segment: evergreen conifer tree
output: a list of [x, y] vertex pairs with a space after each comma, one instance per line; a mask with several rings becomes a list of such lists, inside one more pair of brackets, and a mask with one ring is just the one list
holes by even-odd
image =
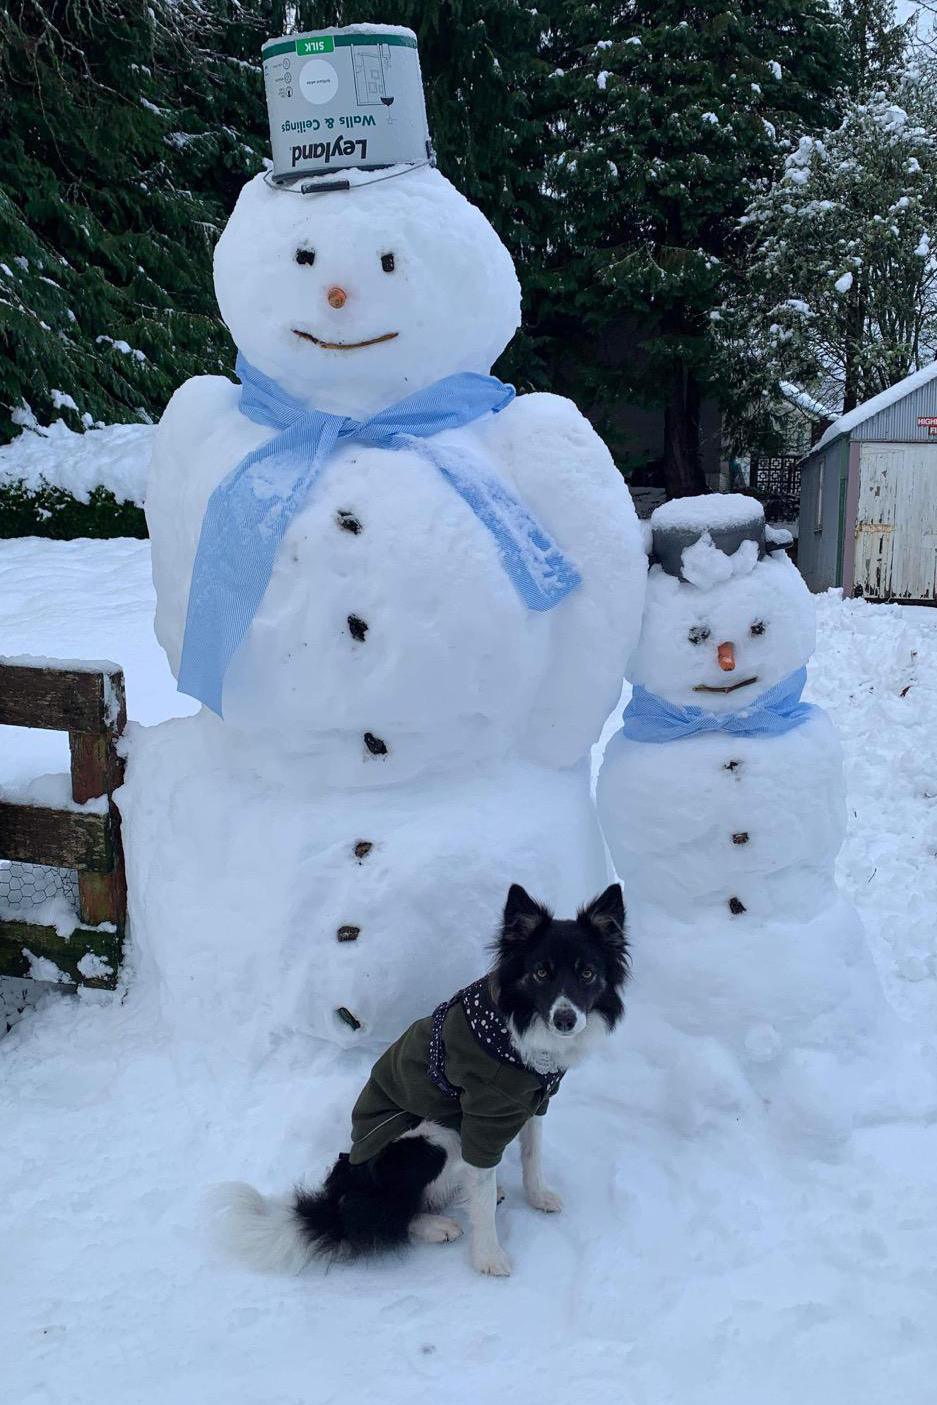
[[0, 14], [0, 126], [8, 135], [0, 146], [0, 438], [8, 436], [28, 405], [41, 423], [60, 413], [73, 425], [156, 416], [177, 384], [189, 375], [222, 367], [230, 358], [226, 335], [215, 313], [210, 274], [211, 247], [234, 189], [259, 162], [265, 139], [257, 57], [263, 22], [221, 24], [228, 6], [157, 0], [54, 0], [41, 6], [12, 0]]
[[580, 42], [558, 78], [566, 108], [548, 183], [566, 210], [563, 238], [553, 257], [557, 276], [551, 298], [541, 305], [541, 327], [566, 349], [555, 368], [566, 385], [584, 360], [590, 364], [591, 414], [615, 444], [614, 402], [633, 398], [665, 410], [664, 481], [671, 495], [705, 489], [700, 463], [700, 402], [704, 393], [722, 398], [712, 320], [722, 302], [736, 238], [736, 221], [750, 199], [779, 166], [786, 137], [797, 126], [829, 115], [844, 73], [841, 25], [822, 0], [742, 0], [728, 9], [720, 0], [634, 0], [609, 10], [604, 31], [595, 10], [583, 10], [582, 34], [591, 26], [591, 43]]

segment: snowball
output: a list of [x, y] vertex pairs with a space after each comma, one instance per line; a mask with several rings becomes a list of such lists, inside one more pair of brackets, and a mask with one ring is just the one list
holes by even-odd
[[710, 531], [705, 531], [696, 543], [681, 552], [682, 573], [686, 581], [701, 589], [707, 589], [736, 575], [743, 575], [753, 569], [758, 560], [758, 544], [750, 539], [744, 540], [733, 554], [729, 555], [714, 545]]
[[[552, 771], [515, 761], [459, 769], [434, 783], [380, 784], [369, 790], [322, 787], [316, 766], [279, 767], [253, 750], [237, 732], [204, 711], [200, 716], [134, 731], [133, 762], [121, 798], [128, 869], [131, 930], [137, 934], [141, 984], [158, 981], [164, 1018], [178, 1044], [203, 1043], [209, 1018], [213, 1051], [263, 1058], [273, 1042], [291, 1035], [377, 1051], [410, 1024], [488, 968], [492, 941], [510, 883], [520, 882], [566, 915], [608, 882], [586, 768]], [[346, 1008], [363, 1026], [354, 1032], [335, 1012]], [[372, 845], [362, 856], [355, 851], [360, 840]]]
[[[742, 575], [731, 575], [701, 591], [654, 567], [649, 574], [641, 638], [628, 666], [628, 679], [679, 705], [701, 706], [712, 712], [734, 712], [806, 663], [815, 645], [815, 608], [809, 590], [793, 563], [784, 555], [767, 556]], [[716, 649], [721, 642], [734, 644], [735, 668], [730, 675], [720, 669]], [[751, 678], [750, 686], [728, 693], [698, 690], [721, 687]], [[729, 568], [731, 558], [715, 552]], [[753, 635], [753, 626], [763, 627]]]
[[850, 270], [843, 274], [835, 281], [834, 286], [835, 290], [840, 294], [844, 294], [850, 290], [853, 284], [854, 276]]
[[[330, 412], [363, 417], [444, 376], [460, 371], [488, 372], [520, 322], [520, 290], [510, 256], [486, 219], [437, 170], [410, 168], [390, 179], [367, 180], [362, 172], [343, 172], [353, 185], [350, 191], [310, 194], [271, 188], [260, 174], [246, 184], [215, 250], [215, 288], [222, 317], [247, 360], [296, 398]], [[345, 346], [387, 336], [391, 339], [355, 349], [329, 350], [308, 338]], [[341, 308], [330, 306], [328, 293], [338, 286], [346, 296]], [[393, 253], [394, 271], [384, 271], [382, 257]], [[299, 250], [314, 257], [313, 264], [296, 262]]]

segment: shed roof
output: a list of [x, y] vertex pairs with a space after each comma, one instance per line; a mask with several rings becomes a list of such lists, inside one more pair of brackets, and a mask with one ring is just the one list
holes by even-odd
[[812, 449], [808, 457], [826, 448], [835, 440], [846, 434], [850, 434], [857, 428], [937, 378], [937, 359], [928, 365], [846, 413], [830, 425]]

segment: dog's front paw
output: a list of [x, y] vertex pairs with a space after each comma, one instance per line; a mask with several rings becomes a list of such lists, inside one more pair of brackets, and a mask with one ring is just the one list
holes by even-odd
[[563, 1202], [559, 1195], [545, 1188], [528, 1192], [527, 1197], [529, 1203], [533, 1208], [546, 1213], [559, 1213], [563, 1207]]
[[508, 1277], [511, 1273], [511, 1266], [508, 1257], [499, 1245], [483, 1251], [473, 1251], [471, 1258], [473, 1268], [479, 1273], [491, 1276]]

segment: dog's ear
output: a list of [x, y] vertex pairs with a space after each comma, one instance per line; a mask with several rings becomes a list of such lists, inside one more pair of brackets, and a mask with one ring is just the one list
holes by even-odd
[[512, 884], [508, 893], [503, 914], [502, 937], [504, 941], [522, 941], [528, 939], [543, 923], [551, 921], [551, 913], [542, 905], [537, 902], [518, 884]]
[[579, 912], [579, 920], [589, 925], [606, 941], [615, 944], [624, 943], [625, 911], [621, 886], [616, 883], [611, 885]]

